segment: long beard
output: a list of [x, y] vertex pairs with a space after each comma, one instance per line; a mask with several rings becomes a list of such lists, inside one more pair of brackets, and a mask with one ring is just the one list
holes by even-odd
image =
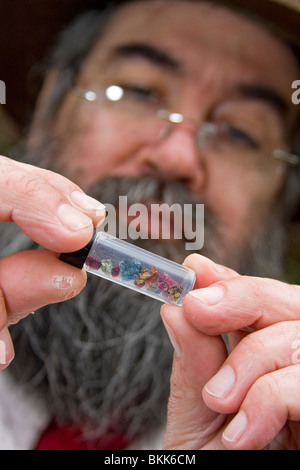
[[[132, 438], [164, 423], [172, 359], [172, 350], [160, 318], [160, 304], [142, 295], [95, 277], [89, 277], [87, 285], [83, 292], [74, 299], [60, 304], [48, 306], [11, 328], [15, 346], [16, 356], [9, 370], [13, 376], [27, 386], [40, 388], [50, 410], [59, 422], [81, 424], [92, 436], [110, 431], [123, 433]], [[219, 263], [227, 265], [229, 247], [232, 261], [230, 266], [244, 274], [279, 276], [282, 254], [280, 248], [284, 231], [279, 222], [273, 220], [271, 227], [239, 250], [227, 246], [219, 226], [213, 215], [205, 211], [205, 244], [201, 253]], [[129, 204], [150, 200], [167, 201], [170, 205], [174, 203], [193, 203], [189, 195], [181, 185], [173, 182], [167, 183], [151, 178], [139, 180], [111, 178], [93, 187], [89, 193], [102, 202], [117, 204], [118, 194], [127, 194]], [[0, 224], [0, 236], [2, 241], [1, 256], [24, 249], [31, 249], [34, 244], [14, 227], [7, 224]], [[185, 250], [185, 241], [150, 240], [137, 241], [144, 248], [179, 262], [188, 254]]]

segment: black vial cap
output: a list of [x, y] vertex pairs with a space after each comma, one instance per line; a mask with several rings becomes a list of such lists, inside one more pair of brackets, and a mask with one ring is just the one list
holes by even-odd
[[96, 233], [95, 231], [94, 234], [92, 238], [88, 244], [86, 246], [79, 250], [74, 252], [68, 253], [64, 253], [60, 254], [59, 259], [64, 262], [80, 269], [84, 268], [83, 267], [90, 250], [94, 242]]

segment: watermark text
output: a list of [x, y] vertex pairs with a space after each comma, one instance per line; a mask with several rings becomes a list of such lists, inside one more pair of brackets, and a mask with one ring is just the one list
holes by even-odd
[[6, 104], [6, 86], [4, 81], [0, 80], [0, 104]]
[[117, 237], [125, 240], [129, 238], [133, 240], [142, 239], [185, 240], [185, 249], [193, 251], [200, 250], [204, 244], [204, 204], [175, 204], [169, 205], [165, 203], [157, 204], [151, 204], [149, 207], [143, 204], [139, 203], [128, 205], [127, 196], [119, 196], [118, 207], [104, 202], [107, 214], [106, 218], [101, 226], [101, 230], [104, 230]]
[[292, 95], [292, 100], [293, 104], [298, 105], [300, 104], [300, 80], [295, 80], [292, 84], [292, 89], [296, 89], [295, 90]]

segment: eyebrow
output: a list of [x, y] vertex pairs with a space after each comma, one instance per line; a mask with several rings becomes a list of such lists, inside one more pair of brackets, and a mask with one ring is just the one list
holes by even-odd
[[266, 86], [258, 84], [243, 84], [238, 87], [238, 93], [243, 97], [252, 99], [256, 100], [260, 100], [270, 105], [281, 115], [285, 117], [289, 109], [288, 105], [283, 97], [278, 93], [272, 89]]
[[[159, 48], [148, 44], [140, 43], [130, 43], [126, 44], [120, 45], [114, 48], [112, 56], [115, 58], [129, 58], [136, 57], [148, 60], [154, 64], [170, 71], [177, 72], [177, 73], [181, 72], [181, 65], [175, 58]], [[284, 98], [274, 90], [264, 85], [258, 84], [242, 84], [238, 86], [238, 94], [243, 97], [255, 100], [260, 100], [272, 106], [274, 110], [278, 112], [283, 117], [285, 117], [289, 109], [289, 107]]]
[[165, 52], [158, 48], [147, 44], [139, 43], [130, 43], [122, 45], [116, 47], [113, 52], [113, 56], [116, 58], [129, 58], [136, 57], [149, 60], [153, 64], [175, 72], [179, 72], [181, 67], [178, 61]]

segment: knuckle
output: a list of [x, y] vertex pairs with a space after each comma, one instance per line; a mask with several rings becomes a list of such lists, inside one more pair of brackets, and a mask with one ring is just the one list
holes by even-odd
[[249, 334], [242, 339], [240, 345], [242, 350], [249, 352], [249, 351], [253, 351], [253, 353], [264, 351], [266, 347], [266, 341], [265, 332], [261, 330], [259, 330]]
[[35, 197], [37, 194], [42, 195], [44, 190], [45, 190], [45, 183], [40, 179], [35, 176], [32, 176], [24, 178], [23, 183], [22, 192], [25, 197]]
[[267, 374], [257, 379], [252, 388], [252, 394], [258, 397], [267, 397], [270, 402], [274, 401], [278, 395], [280, 388], [279, 379], [278, 375], [276, 371]]
[[170, 403], [174, 404], [181, 400], [185, 398], [185, 390], [183, 386], [181, 377], [180, 375], [173, 372], [170, 383]]

